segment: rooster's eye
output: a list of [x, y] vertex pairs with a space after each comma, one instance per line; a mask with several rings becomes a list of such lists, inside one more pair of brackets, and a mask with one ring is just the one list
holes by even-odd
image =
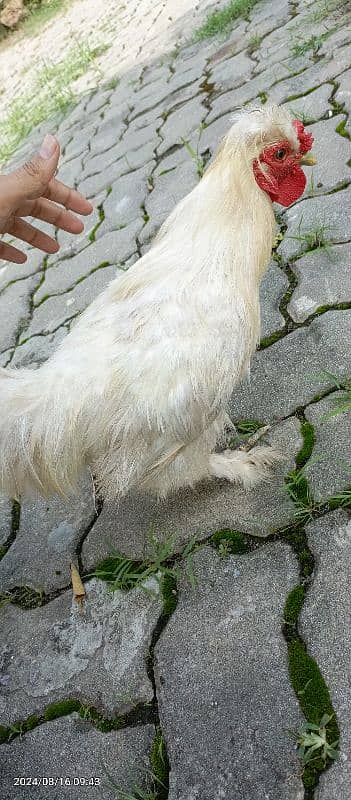
[[287, 153], [288, 152], [284, 149], [282, 148], [278, 150], [277, 150], [275, 154], [275, 156], [276, 160], [280, 160], [280, 161], [284, 159]]

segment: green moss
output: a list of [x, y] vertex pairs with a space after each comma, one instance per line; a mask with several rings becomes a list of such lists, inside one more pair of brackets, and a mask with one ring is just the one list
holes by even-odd
[[162, 575], [161, 584], [161, 589], [163, 601], [163, 611], [166, 616], [170, 616], [175, 611], [177, 604], [178, 600], [177, 593], [177, 587], [176, 578], [169, 573]]
[[80, 712], [81, 705], [79, 701], [72, 699], [67, 699], [58, 702], [51, 705], [46, 709], [44, 713], [44, 717], [45, 721], [51, 721], [63, 716], [65, 716], [74, 712]]
[[302, 585], [298, 585], [290, 592], [288, 596], [285, 604], [284, 613], [284, 622], [288, 625], [292, 626], [296, 625], [300, 612], [303, 606], [305, 595], [305, 587]]
[[346, 118], [340, 122], [336, 127], [336, 132], [340, 135], [344, 137], [349, 139], [350, 137], [347, 130], [346, 129], [347, 122], [347, 118]]
[[161, 729], [157, 728], [151, 751], [151, 760], [152, 772], [156, 782], [158, 799], [163, 800], [168, 797], [169, 775], [169, 765], [166, 748]]
[[0, 744], [2, 744], [8, 741], [9, 736], [8, 729], [4, 726], [0, 725]]
[[267, 103], [268, 99], [268, 97], [266, 93], [264, 92], [260, 92], [258, 96], [260, 100], [262, 105]]
[[[336, 716], [332, 704], [329, 692], [322, 675], [316, 662], [308, 653], [299, 639], [293, 638], [288, 644], [289, 673], [291, 682], [299, 701], [301, 709], [308, 721], [314, 724], [319, 724], [324, 714], [328, 714], [331, 718], [327, 726], [327, 740], [330, 744], [338, 740], [340, 735]], [[306, 788], [312, 788], [318, 783], [318, 774], [326, 769], [323, 759], [318, 759], [311, 764], [304, 766], [303, 781]]]
[[248, 552], [249, 548], [245, 538], [242, 533], [228, 529], [224, 529], [214, 533], [210, 540], [216, 548], [225, 543], [229, 555], [230, 554], [240, 554]]
[[302, 710], [307, 720], [318, 725], [324, 713], [333, 717], [328, 726], [328, 731], [331, 736], [327, 739], [331, 742], [339, 738], [339, 730], [329, 692], [318, 666], [314, 659], [309, 655], [301, 642], [297, 638], [292, 640], [288, 644], [289, 674], [292, 685], [298, 698]]
[[259, 346], [259, 350], [265, 349], [281, 339], [284, 335], [284, 331], [277, 331], [271, 335], [262, 339], [261, 340]]
[[314, 429], [311, 423], [307, 421], [301, 422], [301, 432], [303, 439], [303, 444], [301, 448], [296, 457], [296, 463], [297, 467], [301, 467], [305, 465], [307, 461], [311, 456], [315, 442], [315, 434]]

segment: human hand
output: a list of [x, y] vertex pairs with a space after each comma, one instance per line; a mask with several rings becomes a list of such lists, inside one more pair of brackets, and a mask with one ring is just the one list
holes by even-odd
[[[54, 136], [46, 135], [38, 154], [22, 166], [6, 175], [0, 175], [0, 234], [7, 233], [51, 255], [59, 250], [59, 245], [55, 239], [42, 232], [24, 219], [26, 217], [33, 217], [44, 221], [73, 234], [81, 233], [84, 228], [83, 223], [70, 210], [82, 215], [91, 214], [93, 206], [78, 192], [62, 183], [54, 178], [60, 153], [60, 145]], [[28, 259], [24, 252], [11, 245], [0, 241], [0, 258], [16, 263], [23, 263]]]

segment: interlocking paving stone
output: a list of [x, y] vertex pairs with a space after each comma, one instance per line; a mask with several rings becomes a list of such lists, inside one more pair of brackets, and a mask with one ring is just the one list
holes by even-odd
[[1, 367], [5, 367], [7, 364], [11, 356], [12, 350], [10, 349], [0, 353], [0, 365]]
[[24, 344], [18, 346], [15, 351], [11, 363], [11, 367], [17, 367], [34, 368], [40, 365], [46, 361], [58, 347], [68, 333], [67, 328], [62, 327], [53, 333], [45, 336], [34, 336], [26, 341]]
[[[19, 737], [9, 745], [3, 745], [0, 773], [0, 778], [6, 800], [52, 800], [61, 800], [66, 797], [72, 800], [115, 800], [117, 787], [132, 793], [136, 781], [141, 787], [145, 781], [145, 771], [150, 769], [150, 755], [155, 729], [149, 725], [104, 733], [95, 728], [86, 720], [75, 714], [41, 725], [23, 737]], [[21, 775], [62, 778], [63, 786], [58, 782], [56, 786], [36, 785], [22, 787], [14, 785], [14, 779]], [[100, 785], [88, 785], [91, 777], [100, 778]], [[65, 778], [71, 781], [71, 785], [64, 784]], [[82, 783], [84, 778], [88, 779], [86, 785]], [[79, 777], [83, 780], [79, 786]]]
[[79, 234], [72, 236], [72, 234], [66, 231], [58, 230], [56, 238], [60, 247], [60, 249], [57, 255], [49, 258], [47, 263], [49, 267], [57, 260], [57, 256], [61, 259], [65, 257], [70, 257], [75, 255], [90, 244], [90, 237], [98, 224], [100, 220], [100, 216], [98, 203], [96, 200], [93, 211], [88, 217], [84, 217], [82, 220], [84, 224], [84, 230]]
[[10, 536], [11, 530], [12, 504], [8, 498], [0, 494], [0, 546], [4, 544]]
[[339, 86], [335, 95], [335, 102], [341, 105], [344, 105], [345, 111], [349, 114], [351, 114], [351, 91], [350, 87], [351, 83], [351, 68], [338, 77], [338, 82]]
[[[330, 110], [330, 106], [329, 101], [334, 88], [332, 84], [327, 83], [307, 95], [287, 102], [286, 105], [290, 112], [298, 118], [303, 120], [303, 124], [307, 124], [316, 121], [327, 115]], [[315, 131], [316, 140], [320, 131]]]
[[225, 60], [215, 65], [211, 72], [211, 80], [215, 85], [215, 92], [222, 91], [228, 89], [233, 89], [239, 86], [247, 80], [254, 67], [254, 62], [244, 53], [239, 53], [233, 57]]
[[251, 78], [239, 88], [224, 93], [218, 96], [211, 104], [212, 108], [210, 113], [206, 121], [211, 122], [224, 114], [229, 112], [233, 113], [233, 111], [249, 101], [258, 97], [261, 92], [266, 92], [271, 85], [277, 81], [288, 76], [288, 70], [280, 63], [268, 67], [264, 72]]
[[14, 542], [0, 563], [0, 591], [23, 585], [48, 593], [70, 584], [70, 563], [85, 532], [95, 515], [91, 478], [88, 474], [81, 486], [79, 496], [68, 501], [55, 497], [48, 500], [40, 498], [32, 500], [26, 498], [22, 504], [19, 528]]
[[[115, 119], [111, 118], [104, 120], [95, 135], [91, 138], [90, 145], [90, 152], [93, 154], [101, 153], [117, 144], [126, 129], [126, 125], [122, 118], [123, 112], [121, 111], [118, 118]], [[123, 113], [128, 114], [128, 108], [126, 106]]]
[[[112, 191], [104, 202], [103, 206], [105, 218], [99, 230], [99, 237], [104, 234], [106, 230], [115, 230], [122, 226], [126, 226], [131, 227], [131, 223], [139, 218], [140, 222], [139, 230], [142, 226], [142, 212], [141, 207], [148, 192], [147, 184], [148, 178], [151, 174], [152, 170], [152, 163], [148, 162], [141, 169], [121, 177], [112, 187]], [[118, 252], [118, 244], [116, 241], [116, 247]], [[123, 260], [123, 255], [118, 260]], [[129, 228], [124, 228], [125, 232]], [[133, 236], [133, 244], [135, 237]], [[132, 251], [127, 254], [130, 255]]]
[[196, 170], [196, 166], [193, 159], [189, 156], [188, 160], [182, 164], [174, 171], [161, 175], [156, 179], [154, 188], [146, 198], [145, 203], [146, 212], [150, 218], [141, 231], [139, 238], [142, 243], [148, 242], [157, 232], [161, 225], [179, 201], [194, 188], [199, 179]]
[[[140, 213], [140, 221], [135, 221], [122, 229], [105, 234], [75, 256], [58, 262], [47, 270], [45, 274], [45, 279], [34, 296], [34, 303], [38, 305], [45, 296], [65, 292], [81, 279], [86, 276], [94, 269], [103, 264], [112, 264], [123, 263], [136, 249], [135, 238], [142, 226], [142, 218]], [[109, 205], [107, 213], [112, 217], [112, 209]]]
[[[134, 168], [136, 153], [140, 151], [142, 156], [138, 156], [141, 162], [140, 166], [144, 166], [152, 157], [154, 149], [157, 143], [157, 137], [156, 133], [157, 129], [162, 123], [161, 118], [156, 118], [152, 123], [144, 127], [133, 129], [131, 125], [126, 130], [125, 134], [117, 144], [105, 153], [101, 153], [85, 160], [84, 171], [82, 175], [82, 179], [93, 175], [122, 159], [126, 172], [130, 163], [130, 168]], [[147, 158], [144, 157], [148, 154]]]
[[178, 606], [155, 648], [157, 691], [161, 724], [166, 737], [171, 768], [169, 800], [187, 800], [191, 797], [203, 800], [242, 798], [280, 800], [302, 800], [304, 792], [294, 745], [286, 734], [287, 729], [296, 729], [302, 721], [297, 702], [288, 680], [286, 646], [281, 631], [281, 622], [286, 595], [298, 581], [297, 565], [289, 548], [279, 543], [269, 545], [262, 550], [244, 556], [221, 559], [212, 550], [205, 548], [194, 556], [193, 562], [196, 585], [192, 592], [183, 576]]
[[261, 284], [260, 291], [261, 323], [261, 338], [269, 336], [276, 331], [281, 330], [285, 324], [285, 320], [279, 309], [279, 304], [288, 288], [289, 284], [287, 276], [282, 272], [273, 260], [269, 266]]
[[160, 156], [166, 152], [175, 145], [181, 144], [182, 139], [189, 140], [195, 132], [199, 137], [201, 123], [207, 113], [207, 109], [204, 107], [201, 96], [189, 101], [184, 108], [183, 106], [171, 113], [162, 127], [161, 132], [162, 141], [157, 148], [157, 152]]
[[0, 611], [4, 641], [0, 654], [2, 693], [0, 699], [0, 724], [7, 725], [35, 713], [40, 715], [48, 705], [69, 696], [93, 706], [106, 716], [114, 716], [134, 704], [151, 701], [154, 691], [147, 674], [145, 661], [153, 631], [161, 611], [162, 604], [159, 595], [159, 583], [154, 579], [149, 579], [145, 586], [123, 593], [119, 591], [111, 592], [107, 584], [94, 578], [86, 584], [86, 594], [83, 611], [68, 590], [44, 606], [23, 612], [11, 604], [6, 604]]
[[[0, 261], [0, 293], [11, 282], [24, 278], [29, 277], [42, 269], [45, 255], [43, 252], [30, 248], [22, 242], [19, 247], [27, 256], [27, 261], [22, 264], [14, 264], [10, 262]], [[9, 241], [9, 236], [8, 239], [3, 239]]]
[[310, 402], [321, 390], [321, 381], [325, 389], [331, 383], [319, 377], [324, 370], [342, 377], [351, 375], [351, 311], [330, 311], [317, 318], [306, 328], [300, 328], [269, 347], [256, 353], [251, 361], [250, 381], [244, 381], [234, 393], [231, 400], [231, 419], [260, 419], [267, 422], [292, 413], [298, 407]]
[[295, 262], [292, 267], [298, 279], [298, 284], [293, 293], [287, 308], [289, 314], [296, 322], [302, 322], [321, 306], [347, 302], [351, 302], [351, 243], [343, 245], [336, 245], [310, 252]]
[[350, 181], [351, 176], [350, 169], [347, 162], [350, 160], [350, 143], [348, 139], [336, 132], [336, 127], [345, 120], [345, 116], [339, 115], [327, 121], [323, 121], [309, 126], [308, 131], [312, 133], [314, 137], [313, 152], [317, 159], [317, 164], [313, 168], [312, 179], [310, 175], [309, 187], [313, 178], [311, 194], [322, 193], [342, 186], [345, 182]]
[[0, 339], [1, 349], [4, 350], [9, 348], [16, 344], [16, 340], [19, 330], [26, 322], [30, 313], [30, 296], [40, 281], [40, 273], [31, 277], [14, 283], [4, 290], [0, 296]]
[[305, 199], [297, 203], [284, 213], [284, 221], [288, 226], [283, 240], [278, 249], [278, 253], [285, 262], [302, 254], [311, 246], [302, 237], [315, 231], [320, 231], [328, 242], [339, 243], [347, 241], [350, 237], [350, 232], [344, 221], [351, 217], [351, 189], [347, 188], [331, 195]]
[[351, 418], [351, 408], [333, 416], [329, 416], [335, 406], [335, 402], [343, 398], [343, 392], [336, 392], [317, 403], [310, 405], [306, 410], [306, 417], [313, 425], [315, 432], [316, 440], [310, 464], [307, 469], [306, 474], [316, 500], [320, 501], [348, 488], [351, 483], [351, 457], [349, 441], [349, 437]]
[[118, 274], [118, 268], [113, 266], [98, 269], [77, 285], [73, 290], [63, 294], [50, 297], [34, 310], [32, 319], [29, 326], [25, 330], [20, 338], [20, 343], [25, 341], [29, 337], [41, 334], [53, 333], [58, 328], [64, 324], [86, 308], [97, 296]]
[[284, 489], [283, 477], [294, 465], [294, 457], [301, 447], [302, 441], [298, 419], [292, 418], [274, 428], [263, 441], [274, 445], [286, 458], [272, 470], [270, 480], [257, 486], [248, 492], [225, 481], [214, 480], [198, 486], [193, 490], [183, 490], [158, 503], [152, 496], [132, 493], [119, 503], [106, 502], [101, 514], [84, 541], [82, 549], [82, 562], [85, 570], [89, 570], [115, 550], [119, 550], [132, 558], [143, 558], [150, 549], [150, 533], [154, 534], [161, 539], [168, 535], [174, 536], [174, 548], [177, 552], [195, 535], [199, 540], [207, 538], [210, 534], [221, 528], [237, 529], [263, 537], [292, 520], [295, 510]]
[[329, 689], [340, 728], [341, 736], [340, 744], [341, 758], [321, 776], [315, 796], [317, 800], [349, 800], [351, 793], [351, 761], [350, 756], [351, 742], [350, 691], [351, 649], [351, 639], [349, 635], [349, 623], [351, 612], [350, 583], [351, 579], [350, 557], [351, 539], [351, 520], [349, 514], [339, 510], [315, 521], [307, 527], [308, 539], [316, 560], [314, 580], [308, 592], [299, 622], [299, 628], [310, 653], [316, 659]]

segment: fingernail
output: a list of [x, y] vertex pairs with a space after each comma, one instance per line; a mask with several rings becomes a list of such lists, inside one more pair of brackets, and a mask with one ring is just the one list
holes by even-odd
[[40, 148], [39, 155], [44, 159], [50, 159], [55, 152], [57, 145], [56, 139], [50, 134], [47, 134], [44, 139]]

